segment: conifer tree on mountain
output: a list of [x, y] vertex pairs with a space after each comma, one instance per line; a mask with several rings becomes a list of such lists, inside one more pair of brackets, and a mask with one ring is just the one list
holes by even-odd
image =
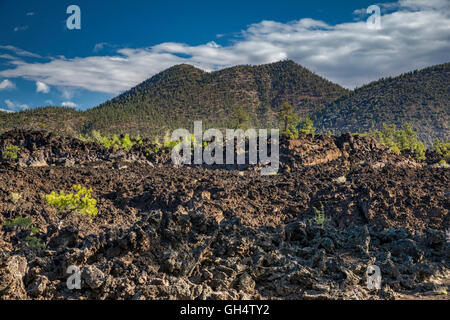
[[281, 106], [280, 112], [278, 114], [278, 120], [282, 122], [283, 128], [281, 132], [281, 134], [285, 136], [290, 139], [294, 139], [298, 137], [298, 132], [296, 128], [297, 125], [299, 121], [298, 116], [294, 113], [294, 109], [293, 106], [286, 102]]
[[243, 106], [239, 106], [234, 109], [232, 118], [236, 124], [235, 127], [235, 129], [246, 129], [250, 120], [250, 117], [246, 111], [245, 111]]

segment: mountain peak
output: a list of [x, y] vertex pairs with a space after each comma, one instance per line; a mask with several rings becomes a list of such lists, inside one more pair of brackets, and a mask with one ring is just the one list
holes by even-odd
[[[278, 127], [276, 114], [283, 103], [287, 102], [293, 105], [300, 116], [310, 115], [347, 92], [344, 88], [320, 77], [290, 60], [284, 60], [274, 63], [255, 66], [244, 65], [231, 67], [213, 72], [207, 72], [188, 64], [175, 65], [157, 74], [121, 95], [85, 113], [92, 121], [86, 125], [85, 130], [95, 128], [103, 132], [111, 131], [113, 122], [123, 122], [123, 115], [131, 119], [127, 122], [132, 124], [127, 127], [128, 132], [139, 131], [152, 135], [164, 133], [167, 129], [191, 126], [194, 120], [203, 120], [205, 127], [225, 128], [233, 125], [230, 115], [236, 107], [243, 106], [251, 116], [252, 127]], [[143, 127], [145, 123], [150, 124]]]
[[161, 72], [177, 72], [181, 71], [188, 72], [199, 72], [203, 73], [206, 72], [201, 69], [189, 64], [177, 64]]

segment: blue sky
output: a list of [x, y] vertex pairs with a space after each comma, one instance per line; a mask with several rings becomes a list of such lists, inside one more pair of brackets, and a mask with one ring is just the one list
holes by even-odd
[[[42, 1], [0, 0], [0, 109], [14, 111], [45, 105], [66, 105], [84, 109], [96, 106], [170, 66], [180, 63], [189, 63], [208, 71], [216, 70], [238, 64], [257, 64], [291, 59], [321, 75], [346, 87], [353, 88], [385, 76], [393, 75], [434, 64], [450, 61], [450, 9], [448, 0], [352, 1], [255, 1], [251, 0], [231, 1], [122, 1], [46, 0]], [[74, 4], [81, 8], [81, 30], [70, 30], [66, 28], [67, 7]], [[381, 8], [380, 30], [368, 29], [366, 8], [375, 4]]]

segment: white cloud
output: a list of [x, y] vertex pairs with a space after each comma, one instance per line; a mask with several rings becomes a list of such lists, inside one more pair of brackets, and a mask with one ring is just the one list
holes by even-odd
[[97, 43], [94, 47], [93, 52], [97, 53], [101, 51], [107, 47], [116, 47], [106, 42], [100, 42], [102, 43]]
[[106, 42], [101, 42], [96, 44], [95, 45], [93, 51], [94, 53], [98, 53], [102, 51], [112, 52], [116, 49], [120, 47], [120, 46]]
[[28, 105], [24, 104], [22, 104], [16, 103], [6, 98], [5, 103], [9, 109], [9, 111], [16, 111], [25, 110], [29, 108]]
[[16, 107], [15, 106], [15, 104], [10, 100], [5, 100], [6, 105], [10, 108]]
[[17, 26], [19, 27], [15, 27], [14, 30], [16, 32], [20, 31], [24, 31], [28, 29], [30, 27], [26, 26]]
[[62, 87], [58, 87], [59, 91], [60, 91], [63, 98], [69, 100], [74, 96], [74, 89], [72, 88]]
[[27, 11], [26, 16], [33, 16], [36, 14], [33, 12], [28, 12]]
[[49, 93], [50, 89], [50, 87], [46, 84], [44, 82], [38, 81], [36, 83], [36, 92]]
[[[45, 63], [28, 63], [21, 61], [13, 61], [16, 68], [0, 71], [0, 77], [20, 77], [35, 81], [42, 81], [49, 85], [83, 89], [116, 94], [128, 89], [155, 74], [176, 64], [189, 63], [208, 71], [240, 64], [254, 64], [269, 63], [288, 58], [341, 85], [352, 88], [383, 77], [397, 75], [401, 73], [431, 65], [450, 61], [450, 6], [444, 6], [449, 0], [400, 0], [399, 2], [382, 5], [386, 12], [381, 18], [381, 30], [368, 30], [365, 21], [356, 21], [334, 25], [308, 18], [286, 23], [267, 21], [252, 24], [227, 46], [221, 46], [214, 42], [196, 46], [180, 43], [166, 42], [147, 48], [125, 48], [117, 50], [115, 56], [94, 56], [68, 59], [62, 56]], [[97, 49], [103, 48], [106, 44], [98, 44]]]
[[9, 54], [2, 54], [1, 53], [0, 58], [10, 60], [17, 60], [17, 58]]
[[70, 107], [74, 108], [78, 105], [73, 102], [67, 101], [69, 102], [62, 102], [62, 103], [61, 105], [65, 107]]
[[11, 89], [15, 88], [15, 84], [9, 80], [7, 79], [6, 79], [0, 82], [0, 91], [2, 90]]
[[399, 3], [400, 7], [410, 8], [411, 9], [416, 10], [420, 10], [425, 8], [430, 9], [447, 9], [448, 11], [449, 5], [449, 1], [447, 0], [400, 0]]
[[93, 51], [96, 53], [102, 50], [103, 50], [103, 49], [107, 44], [106, 42], [103, 42], [95, 44]]
[[14, 46], [8, 45], [0, 45], [0, 50], [6, 50], [14, 53], [19, 56], [25, 57], [36, 58], [42, 58], [40, 55], [32, 53], [22, 49], [18, 48]]

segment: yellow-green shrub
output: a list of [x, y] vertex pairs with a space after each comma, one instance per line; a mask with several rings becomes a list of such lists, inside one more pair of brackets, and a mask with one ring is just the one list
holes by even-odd
[[13, 145], [8, 145], [6, 146], [5, 146], [2, 152], [2, 158], [6, 159], [13, 160], [18, 158], [18, 152], [20, 151], [20, 147]]
[[113, 149], [113, 151], [117, 151], [121, 148], [129, 152], [135, 144], [144, 145], [142, 140], [139, 135], [135, 139], [131, 139], [130, 135], [126, 134], [121, 138], [115, 134], [110, 138], [106, 136], [102, 136], [100, 132], [94, 129], [88, 137], [78, 136], [84, 141], [92, 141], [101, 145], [108, 149]]
[[54, 207], [60, 212], [74, 212], [78, 213], [82, 215], [92, 216], [96, 216], [98, 212], [96, 205], [97, 205], [97, 200], [91, 197], [92, 188], [88, 189], [80, 185], [74, 185], [73, 188], [77, 193], [71, 193], [65, 194], [64, 191], [60, 191], [58, 195], [55, 191], [45, 196], [46, 203]]

